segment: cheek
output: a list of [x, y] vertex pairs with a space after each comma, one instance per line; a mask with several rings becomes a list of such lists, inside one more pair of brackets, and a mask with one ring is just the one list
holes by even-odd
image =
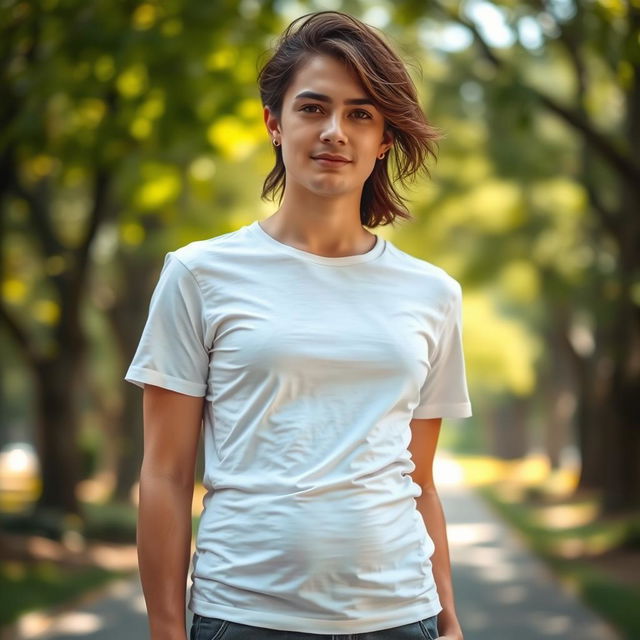
[[372, 175], [377, 163], [380, 162], [377, 158], [375, 154], [371, 155], [361, 162], [362, 165], [361, 170], [362, 171], [361, 175], [365, 181], [367, 179]]
[[294, 159], [299, 162], [303, 159], [309, 157], [313, 149], [317, 148], [309, 138], [301, 135], [289, 136], [286, 146], [286, 149], [283, 149], [283, 154], [294, 161]]

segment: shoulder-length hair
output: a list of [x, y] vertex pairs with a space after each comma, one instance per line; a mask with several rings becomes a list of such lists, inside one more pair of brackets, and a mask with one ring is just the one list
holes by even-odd
[[[385, 131], [391, 130], [394, 135], [394, 143], [382, 160], [378, 160], [363, 187], [360, 208], [361, 223], [370, 228], [393, 223], [396, 217], [413, 219], [394, 185], [395, 180], [405, 184], [422, 170], [430, 177], [426, 162], [431, 155], [437, 162], [437, 141], [445, 135], [428, 121], [419, 104], [416, 88], [402, 60], [373, 28], [350, 15], [337, 11], [320, 11], [299, 16], [282, 33], [271, 56], [258, 72], [258, 83], [262, 102], [280, 121], [282, 114], [283, 98], [297, 71], [311, 57], [318, 54], [328, 54], [347, 64], [356, 74], [365, 90], [374, 101], [385, 118]], [[281, 147], [274, 147], [276, 164], [264, 181], [261, 198], [274, 200], [279, 190], [281, 203], [286, 182], [286, 174]], [[388, 171], [388, 161], [393, 151], [397, 176], [392, 180]]]

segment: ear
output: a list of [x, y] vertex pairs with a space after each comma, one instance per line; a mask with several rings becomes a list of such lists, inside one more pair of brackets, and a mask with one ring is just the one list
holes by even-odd
[[280, 128], [278, 120], [271, 110], [269, 106], [265, 106], [263, 110], [263, 115], [265, 124], [269, 135], [271, 139], [278, 139], [278, 135], [280, 134]]
[[393, 145], [395, 141], [395, 136], [391, 128], [385, 127], [383, 138], [380, 149], [380, 152], [387, 152]]

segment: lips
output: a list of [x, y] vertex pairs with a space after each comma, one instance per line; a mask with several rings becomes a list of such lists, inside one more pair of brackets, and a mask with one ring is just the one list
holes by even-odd
[[333, 160], [330, 158], [313, 158], [315, 161], [330, 167], [341, 167], [350, 163], [350, 161], [346, 160]]
[[313, 159], [319, 160], [323, 160], [338, 163], [348, 163], [351, 161], [343, 156], [328, 154], [321, 154], [317, 156], [312, 156]]

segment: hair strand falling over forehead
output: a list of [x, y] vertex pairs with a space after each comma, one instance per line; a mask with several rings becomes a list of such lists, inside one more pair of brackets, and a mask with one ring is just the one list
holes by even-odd
[[[422, 170], [430, 177], [426, 163], [430, 155], [437, 160], [437, 141], [443, 137], [442, 133], [428, 121], [419, 104], [416, 88], [403, 62], [374, 28], [347, 14], [337, 11], [320, 11], [301, 16], [293, 21], [280, 36], [274, 52], [258, 73], [258, 83], [262, 101], [280, 121], [282, 114], [283, 98], [297, 71], [310, 57], [320, 54], [330, 55], [348, 65], [359, 79], [365, 91], [376, 103], [385, 120], [385, 130], [391, 130], [394, 136], [394, 143], [386, 157], [377, 161], [371, 174], [364, 183], [360, 206], [360, 217], [362, 225], [372, 228], [393, 223], [396, 217], [411, 219], [411, 215], [404, 205], [403, 199], [393, 186], [395, 181], [405, 184]], [[280, 202], [284, 192], [286, 176], [281, 147], [274, 147], [276, 164], [264, 181], [261, 199], [274, 198], [278, 192]], [[389, 176], [388, 165], [391, 156], [395, 161], [395, 177]]]

